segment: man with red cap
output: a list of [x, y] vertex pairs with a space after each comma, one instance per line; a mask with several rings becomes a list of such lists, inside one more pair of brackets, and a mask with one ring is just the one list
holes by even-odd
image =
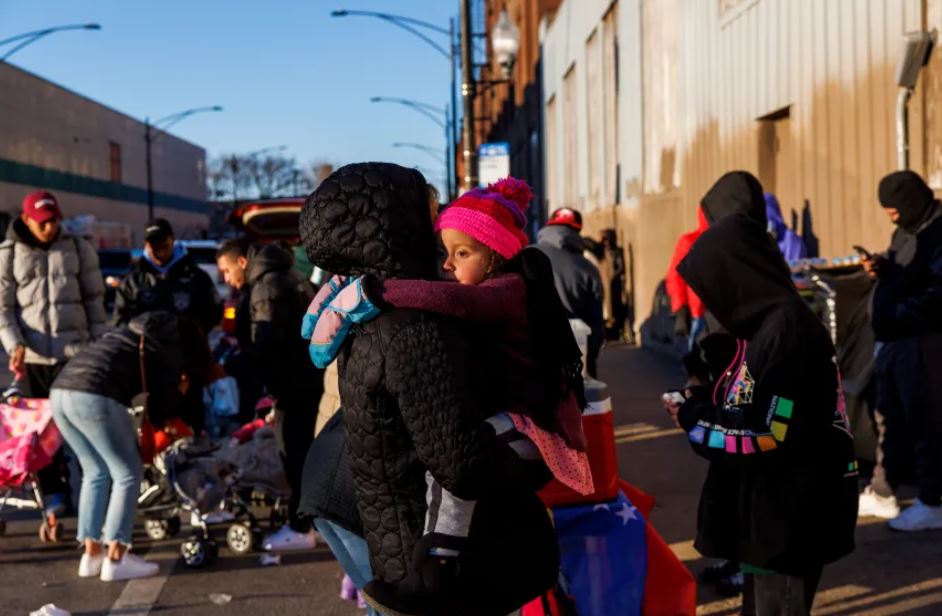
[[580, 234], [582, 227], [582, 218], [579, 212], [570, 208], [560, 208], [553, 212], [544, 228], [539, 232], [537, 247], [548, 256], [552, 264], [556, 288], [570, 319], [580, 319], [591, 328], [588, 344], [587, 369], [590, 376], [596, 377], [596, 364], [604, 339], [603, 297], [604, 289], [599, 270], [584, 257], [585, 243]]
[[[79, 347], [105, 333], [106, 317], [103, 303], [104, 287], [96, 251], [89, 241], [61, 230], [62, 214], [54, 194], [37, 190], [24, 197], [21, 216], [12, 222], [0, 247], [0, 342], [9, 357], [9, 368], [25, 396], [47, 398], [53, 381], [64, 363], [78, 351]], [[45, 492], [56, 492], [43, 481]]]

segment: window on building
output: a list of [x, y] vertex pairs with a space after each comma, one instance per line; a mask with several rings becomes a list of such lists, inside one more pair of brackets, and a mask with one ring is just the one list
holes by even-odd
[[591, 210], [597, 208], [601, 205], [601, 193], [604, 170], [602, 162], [603, 128], [603, 96], [602, 91], [600, 47], [600, 36], [597, 29], [592, 32], [586, 43], [586, 113], [588, 121], [587, 147], [588, 151], [588, 191], [586, 203], [586, 209]]
[[121, 153], [121, 148], [120, 144], [113, 142], [109, 142], [110, 181], [120, 183], [122, 180]]
[[563, 85], [562, 117], [563, 121], [563, 161], [561, 181], [563, 190], [563, 206], [578, 208], [578, 163], [577, 152], [578, 146], [577, 119], [576, 75], [575, 64], [564, 74]]
[[609, 203], [619, 203], [618, 180], [618, 124], [617, 120], [618, 92], [618, 68], [617, 3], [614, 3], [603, 19], [602, 35], [603, 39], [602, 62], [603, 114], [604, 118], [602, 132], [604, 140], [604, 196]]

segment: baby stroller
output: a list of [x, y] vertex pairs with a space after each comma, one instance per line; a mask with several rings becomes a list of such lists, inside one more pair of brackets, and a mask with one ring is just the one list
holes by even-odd
[[[37, 509], [43, 513], [43, 520], [39, 528], [39, 539], [44, 542], [60, 542], [63, 538], [63, 527], [53, 512], [46, 513], [46, 504], [37, 473], [51, 463], [55, 454], [62, 445], [62, 438], [52, 418], [52, 407], [48, 399], [24, 399], [19, 391], [12, 387], [0, 394], [0, 495], [0, 511], [6, 506], [21, 509]], [[5, 534], [6, 522], [0, 518], [0, 535]]]
[[161, 540], [179, 533], [182, 525], [179, 515], [186, 512], [191, 514], [194, 534], [181, 544], [180, 552], [185, 564], [193, 569], [212, 563], [218, 555], [218, 544], [213, 536], [213, 529], [227, 523], [226, 543], [233, 552], [244, 555], [262, 543], [262, 531], [255, 517], [237, 490], [240, 472], [237, 466], [214, 455], [221, 445], [190, 438], [179, 440], [155, 458], [153, 466], [147, 469], [138, 504], [138, 512], [144, 519], [145, 530], [152, 539]]

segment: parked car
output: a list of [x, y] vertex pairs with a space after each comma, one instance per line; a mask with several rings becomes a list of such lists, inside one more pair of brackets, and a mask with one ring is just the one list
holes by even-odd
[[[256, 242], [265, 243], [280, 242], [290, 247], [296, 246], [300, 241], [299, 218], [305, 199], [301, 197], [253, 201], [245, 203], [233, 211], [229, 219], [230, 224]], [[225, 305], [222, 328], [229, 335], [234, 334], [238, 295], [233, 293], [223, 296], [228, 298]]]
[[187, 251], [194, 259], [200, 268], [208, 274], [213, 281], [221, 298], [226, 298], [230, 295], [230, 290], [221, 277], [216, 262], [216, 254], [221, 242], [214, 240], [178, 240], [177, 243], [185, 247]]

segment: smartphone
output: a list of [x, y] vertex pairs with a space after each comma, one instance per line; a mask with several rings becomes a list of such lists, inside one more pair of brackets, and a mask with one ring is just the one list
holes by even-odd
[[867, 250], [861, 246], [855, 245], [851, 247], [863, 258], [868, 260], [872, 260], [872, 254]]
[[679, 391], [670, 391], [672, 392], [667, 392], [662, 395], [662, 398], [666, 403], [676, 405], [682, 405], [686, 400], [686, 399], [683, 393]]

